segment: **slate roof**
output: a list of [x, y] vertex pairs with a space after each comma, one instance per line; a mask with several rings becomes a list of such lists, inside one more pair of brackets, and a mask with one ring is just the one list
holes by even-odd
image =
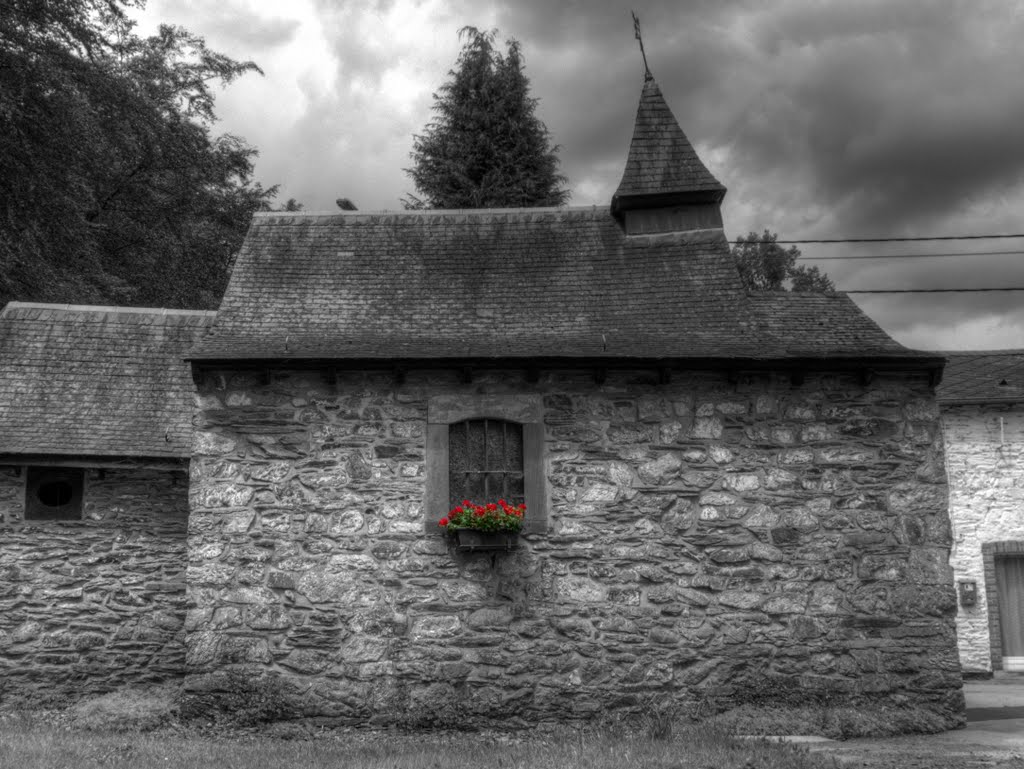
[[643, 207], [643, 198], [652, 198], [660, 205], [692, 201], [695, 197], [720, 201], [727, 189], [709, 172], [700, 159], [669, 108], [656, 82], [650, 79], [645, 82], [639, 104], [625, 171], [613, 199], [613, 209], [629, 207]]
[[742, 287], [723, 232], [719, 229], [627, 237], [606, 208], [572, 208], [382, 213], [257, 213], [240, 253], [214, 326], [188, 357], [197, 360], [541, 358], [682, 359], [704, 358], [757, 360], [829, 356], [921, 357], [893, 342], [845, 296], [806, 298], [799, 295], [749, 296]]
[[938, 389], [938, 401], [943, 404], [998, 403], [1024, 402], [1024, 349], [995, 351], [949, 352], [943, 353], [948, 359], [943, 379]]
[[189, 456], [194, 386], [189, 368], [182, 356], [214, 319], [212, 312], [38, 304], [11, 302], [0, 313], [0, 454], [87, 455], [91, 456], [184, 457]]
[[742, 355], [749, 352], [750, 317], [743, 310], [743, 292], [722, 231], [711, 230], [638, 238], [626, 237], [607, 209], [573, 208], [382, 213], [256, 214], [235, 265], [216, 323], [191, 358], [338, 358], [601, 357]]
[[403, 212], [257, 213], [244, 241], [214, 325], [188, 357], [195, 361], [541, 359], [774, 361], [799, 358], [914, 359], [917, 365], [941, 365], [941, 357], [903, 349], [844, 296], [747, 295], [717, 217], [681, 216], [672, 220], [682, 231], [627, 235], [616, 216], [631, 208], [717, 208], [725, 190], [701, 162], [668, 107], [655, 81], [644, 84], [626, 169], [612, 207]]
[[772, 339], [783, 348], [787, 356], [814, 357], [848, 357], [852, 354], [874, 357], [902, 356], [939, 357], [937, 353], [910, 351], [891, 338], [844, 293], [820, 294], [814, 293], [765, 292], [750, 294], [749, 299], [763, 335]]

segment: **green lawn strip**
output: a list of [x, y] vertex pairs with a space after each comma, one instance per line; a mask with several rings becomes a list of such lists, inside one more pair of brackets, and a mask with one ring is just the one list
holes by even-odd
[[536, 735], [493, 733], [460, 734], [375, 732], [356, 730], [346, 733], [325, 733], [310, 740], [285, 740], [258, 735], [210, 737], [183, 732], [118, 733], [75, 730], [10, 720], [0, 724], [0, 765], [24, 769], [161, 768], [202, 769], [278, 769], [286, 766], [340, 769], [468, 769], [528, 769], [554, 766], [566, 769], [822, 769], [833, 769], [836, 765], [832, 758], [808, 753], [803, 747], [755, 740], [734, 740], [719, 730], [698, 726], [679, 728], [671, 739], [659, 740], [645, 736], [560, 728]]
[[786, 706], [774, 707], [744, 705], [708, 718], [703, 722], [730, 734], [757, 735], [817, 735], [839, 740], [867, 737], [885, 737], [909, 734], [932, 734], [955, 728], [962, 722], [949, 714], [940, 714], [929, 708], [918, 706], [905, 706], [898, 708], [876, 706], [863, 708], [841, 707], [798, 707]]

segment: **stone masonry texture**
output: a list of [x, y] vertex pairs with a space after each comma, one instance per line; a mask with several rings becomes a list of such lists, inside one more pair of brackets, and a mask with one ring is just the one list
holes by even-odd
[[990, 607], [986, 586], [982, 545], [1024, 540], [1024, 407], [1017, 405], [958, 405], [942, 407], [942, 422], [945, 441], [953, 537], [950, 561], [958, 580], [976, 582], [978, 595], [976, 606], [959, 606], [957, 625], [961, 661], [965, 672], [989, 672], [993, 670], [992, 649], [989, 620]]
[[34, 704], [58, 704], [83, 694], [109, 691], [123, 685], [153, 682], [181, 676], [184, 671], [185, 553], [187, 518], [187, 480], [184, 472], [141, 468], [86, 470], [82, 520], [62, 522], [23, 522], [25, 471], [3, 466], [0, 470], [0, 705], [29, 700]]
[[[939, 412], [925, 375], [879, 375], [866, 387], [853, 376], [810, 373], [797, 388], [787, 376], [676, 372], [666, 384], [653, 372], [611, 372], [600, 386], [589, 371], [546, 372], [530, 384], [522, 371], [480, 372], [466, 385], [456, 372], [409, 372], [400, 384], [391, 374], [337, 372], [333, 381], [314, 371], [278, 370], [265, 374], [207, 371], [199, 387], [190, 494], [187, 665], [196, 692], [225, 668], [276, 675], [292, 689], [306, 714], [352, 721], [417, 719], [458, 706], [472, 719], [572, 719], [668, 697], [685, 704], [706, 695], [736, 701], [781, 676], [801, 687], [851, 701], [922, 702], [957, 718], [963, 709], [955, 630], [956, 602], [948, 559], [950, 536]], [[444, 510], [423, 510], [427, 403], [436, 396], [539, 393], [544, 404], [549, 529], [509, 555], [456, 554], [430, 525]]]

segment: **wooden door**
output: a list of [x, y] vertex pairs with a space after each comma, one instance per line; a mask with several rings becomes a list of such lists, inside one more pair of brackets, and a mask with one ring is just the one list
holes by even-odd
[[998, 597], [1003, 659], [1003, 669], [1009, 671], [1024, 671], [1024, 555], [997, 557], [995, 564], [997, 593]]

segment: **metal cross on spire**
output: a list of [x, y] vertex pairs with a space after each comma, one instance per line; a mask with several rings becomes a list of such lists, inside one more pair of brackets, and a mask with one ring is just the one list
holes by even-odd
[[645, 81], [652, 80], [653, 76], [649, 68], [645, 54], [641, 32], [639, 19], [635, 11], [631, 11], [634, 26], [635, 38], [639, 41], [639, 45], [643, 59], [645, 70]]

